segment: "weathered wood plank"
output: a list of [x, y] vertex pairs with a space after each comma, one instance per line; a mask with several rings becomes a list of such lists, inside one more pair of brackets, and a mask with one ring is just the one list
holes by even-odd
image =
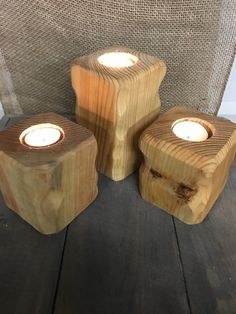
[[99, 194], [97, 200], [69, 226], [61, 277], [55, 309], [56, 314], [74, 313], [87, 314], [93, 313], [100, 314], [133, 314], [143, 313], [147, 314], [162, 313], [189, 313], [183, 278], [179, 261], [179, 257], [174, 228], [171, 216], [142, 200], [138, 192], [138, 179], [137, 174], [129, 177], [124, 181], [114, 182], [104, 176], [100, 178]]
[[223, 192], [217, 201], [210, 214], [202, 224], [194, 226], [187, 226], [176, 220], [175, 222], [178, 238], [190, 304], [193, 314], [203, 313], [226, 314], [236, 313], [236, 217], [236, 160], [235, 160], [227, 183]]
[[[65, 230], [52, 236], [43, 236], [35, 230], [12, 211], [6, 207], [0, 194], [0, 314], [47, 314], [52, 312], [53, 304], [55, 295], [62, 255], [65, 236]], [[10, 119], [8, 126], [13, 123], [13, 124], [20, 119]]]

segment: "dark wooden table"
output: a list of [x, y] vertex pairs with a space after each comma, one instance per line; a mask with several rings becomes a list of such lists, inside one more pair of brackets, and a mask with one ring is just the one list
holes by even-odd
[[[143, 200], [139, 194], [137, 173], [120, 182], [114, 182], [100, 174], [99, 185], [99, 194], [96, 200], [63, 231], [55, 235], [45, 236], [40, 234], [5, 206], [3, 199], [0, 199], [0, 314], [127, 314], [179, 314], [189, 313], [200, 314], [223, 313], [236, 314], [236, 162], [234, 162], [225, 188], [206, 220], [200, 225], [189, 226], [184, 224]], [[4, 117], [0, 123], [1, 127], [8, 127], [20, 119]]]

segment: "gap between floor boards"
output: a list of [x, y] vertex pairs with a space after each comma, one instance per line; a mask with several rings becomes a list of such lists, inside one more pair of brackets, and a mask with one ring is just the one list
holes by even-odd
[[189, 308], [189, 313], [192, 314], [193, 314], [191, 307], [190, 299], [187, 286], [187, 282], [185, 274], [183, 262], [182, 257], [180, 245], [177, 230], [175, 220], [175, 219], [172, 215], [172, 220], [174, 228], [175, 236], [176, 236], [176, 240], [178, 251], [179, 260], [180, 268], [182, 273], [184, 284], [184, 285], [186, 296], [187, 303]]

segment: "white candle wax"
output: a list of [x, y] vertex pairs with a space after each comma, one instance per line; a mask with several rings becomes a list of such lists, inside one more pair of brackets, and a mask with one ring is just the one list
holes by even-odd
[[135, 56], [129, 53], [121, 52], [110, 52], [102, 55], [98, 58], [98, 62], [103, 65], [108, 67], [119, 68], [128, 67], [134, 65], [138, 60], [139, 59]]
[[23, 143], [28, 146], [35, 147], [40, 147], [49, 146], [58, 142], [61, 137], [62, 137], [62, 133], [58, 127], [54, 125], [46, 123], [47, 124], [41, 124], [33, 126], [27, 129], [23, 132], [22, 133], [20, 138]]
[[192, 141], [199, 142], [207, 140], [209, 135], [207, 131], [204, 127], [204, 126], [197, 122], [184, 120], [186, 121], [181, 121], [176, 123], [173, 127], [172, 130], [176, 136], [180, 138], [188, 141]]

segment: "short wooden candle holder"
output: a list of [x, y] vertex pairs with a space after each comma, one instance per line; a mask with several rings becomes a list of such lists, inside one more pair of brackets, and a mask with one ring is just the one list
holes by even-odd
[[[97, 151], [97, 144], [92, 132], [77, 124], [70, 121], [59, 115], [52, 113], [44, 113], [32, 117], [5, 130], [0, 133], [0, 188], [6, 203], [8, 207], [14, 211], [37, 230], [44, 234], [49, 234], [57, 232], [61, 230], [67, 225], [84, 209], [94, 200], [97, 194], [97, 173], [95, 167], [95, 162]], [[44, 146], [44, 141], [47, 145], [51, 140], [55, 142], [53, 144]], [[57, 138], [53, 135], [59, 135]]]
[[[229, 121], [181, 107], [176, 107], [163, 115], [144, 131], [140, 139], [139, 145], [145, 159], [140, 168], [140, 191], [143, 198], [148, 201], [158, 206], [187, 224], [194, 224], [202, 222], [225, 186], [230, 166], [235, 156], [236, 144], [236, 125]], [[201, 125], [207, 131], [208, 139], [198, 142], [189, 140], [196, 135], [194, 129], [194, 125], [190, 127], [190, 138], [186, 132], [188, 130], [180, 129], [180, 135], [186, 136], [187, 140], [177, 137], [174, 133], [173, 126], [182, 121], [191, 121]]]
[[111, 48], [99, 51], [90, 55], [77, 58], [72, 64], [71, 71], [72, 84], [75, 92], [77, 101], [76, 112], [77, 120], [84, 126], [93, 131], [98, 143], [98, 153], [97, 166], [99, 171], [114, 180], [120, 180], [125, 178], [139, 166], [141, 161], [141, 156], [138, 146], [138, 139], [142, 131], [152, 122], [156, 119], [160, 109], [160, 101], [158, 90], [166, 71], [165, 63], [157, 58], [128, 48], [118, 47], [120, 48]]

